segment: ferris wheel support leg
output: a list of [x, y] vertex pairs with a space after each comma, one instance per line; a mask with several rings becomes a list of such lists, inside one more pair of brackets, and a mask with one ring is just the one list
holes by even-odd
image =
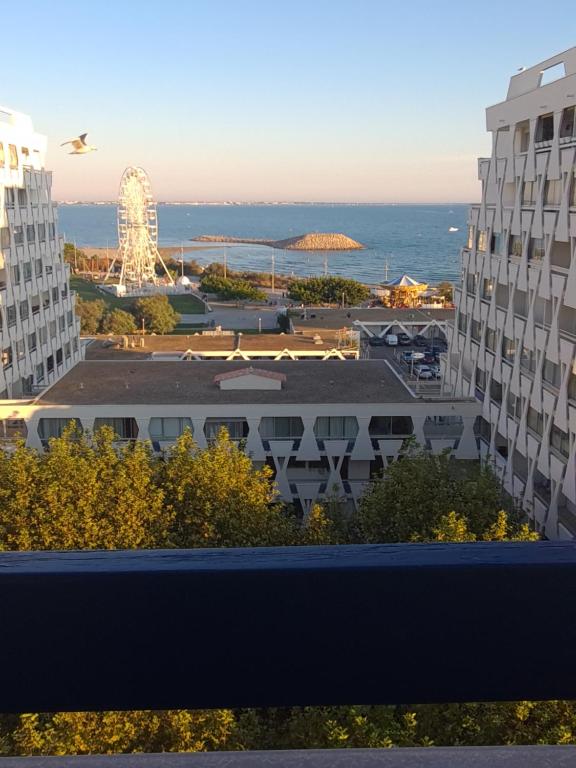
[[115, 265], [117, 258], [115, 256], [111, 263], [106, 274], [104, 282], [106, 282], [109, 278]]
[[166, 274], [169, 279], [171, 285], [172, 285], [176, 284], [173, 278], [165, 264], [161, 256], [159, 251], [157, 251], [158, 259], [160, 262]]

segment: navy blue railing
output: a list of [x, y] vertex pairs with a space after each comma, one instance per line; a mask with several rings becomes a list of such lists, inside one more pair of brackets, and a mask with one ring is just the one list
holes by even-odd
[[324, 547], [234, 550], [0, 553], [0, 654], [4, 661], [0, 692], [1, 712], [33, 711], [284, 706], [288, 705], [417, 703], [459, 701], [576, 698], [576, 544], [540, 542]]

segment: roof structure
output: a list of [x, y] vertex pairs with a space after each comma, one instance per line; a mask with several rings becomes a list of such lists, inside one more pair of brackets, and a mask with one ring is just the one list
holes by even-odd
[[405, 274], [388, 282], [382, 283], [383, 286], [390, 287], [417, 287], [421, 285], [425, 285], [425, 283], [422, 283]]
[[410, 393], [383, 360], [318, 361], [266, 361], [266, 369], [272, 373], [286, 377], [281, 389], [221, 389], [214, 377], [250, 369], [250, 362], [202, 361], [135, 361], [86, 361], [78, 363], [71, 371], [42, 393], [36, 402], [42, 405], [117, 405], [273, 403], [283, 404], [306, 403], [365, 403], [415, 402]]
[[218, 383], [222, 381], [233, 379], [250, 375], [282, 382], [286, 382], [286, 374], [282, 373], [260, 369], [256, 369], [251, 366], [250, 367], [236, 370], [225, 373], [217, 374], [214, 378], [214, 382]]

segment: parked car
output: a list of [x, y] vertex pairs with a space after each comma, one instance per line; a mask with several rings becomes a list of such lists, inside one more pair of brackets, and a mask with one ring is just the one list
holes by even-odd
[[441, 379], [441, 370], [439, 365], [435, 363], [429, 366], [430, 370], [432, 371], [433, 377], [433, 378], [437, 379]]
[[413, 337], [412, 341], [413, 345], [418, 346], [428, 346], [429, 342], [429, 339], [419, 334], [418, 334]]
[[385, 338], [385, 342], [387, 346], [398, 346], [398, 336], [394, 334], [388, 334], [383, 338]]
[[399, 344], [404, 346], [409, 345], [413, 342], [412, 341], [411, 337], [407, 334], [403, 332], [397, 334]]
[[384, 346], [386, 343], [385, 339], [382, 337], [377, 336], [373, 336], [368, 339], [368, 342], [369, 346], [374, 347]]
[[414, 365], [414, 373], [418, 379], [430, 379], [434, 378], [432, 371], [428, 365], [420, 364]]

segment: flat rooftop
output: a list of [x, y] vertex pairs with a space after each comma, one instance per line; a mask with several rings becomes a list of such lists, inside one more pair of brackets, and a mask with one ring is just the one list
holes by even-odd
[[[149, 359], [153, 353], [184, 352], [191, 350], [195, 352], [212, 352], [231, 353], [238, 348], [238, 338], [235, 334], [219, 336], [191, 335], [144, 336], [144, 347], [139, 346], [142, 337], [128, 337], [136, 339], [135, 346], [123, 347], [122, 337], [114, 337], [114, 345], [109, 338], [97, 338], [86, 347], [86, 360], [142, 360]], [[281, 351], [287, 349], [295, 352], [304, 350], [320, 352], [338, 347], [336, 335], [331, 329], [320, 333], [321, 342], [317, 344], [312, 335], [274, 334], [243, 334], [240, 340], [240, 349], [251, 352]]]
[[[228, 404], [274, 403], [279, 404], [304, 403], [366, 403], [415, 402], [410, 394], [383, 360], [277, 361], [240, 362], [214, 361], [94, 361], [79, 363], [37, 399], [38, 404], [81, 406], [87, 405]], [[245, 368], [277, 372], [286, 375], [286, 382], [281, 390], [221, 390], [214, 380], [214, 376]]]
[[292, 316], [292, 322], [299, 331], [309, 332], [313, 329], [319, 331], [326, 329], [336, 330], [345, 327], [353, 327], [354, 321], [373, 323], [404, 322], [419, 322], [426, 324], [433, 320], [444, 321], [454, 318], [455, 314], [455, 308], [430, 309], [373, 307], [374, 308], [328, 309], [319, 308], [307, 309], [306, 314], [307, 320], [302, 319], [298, 316]]

